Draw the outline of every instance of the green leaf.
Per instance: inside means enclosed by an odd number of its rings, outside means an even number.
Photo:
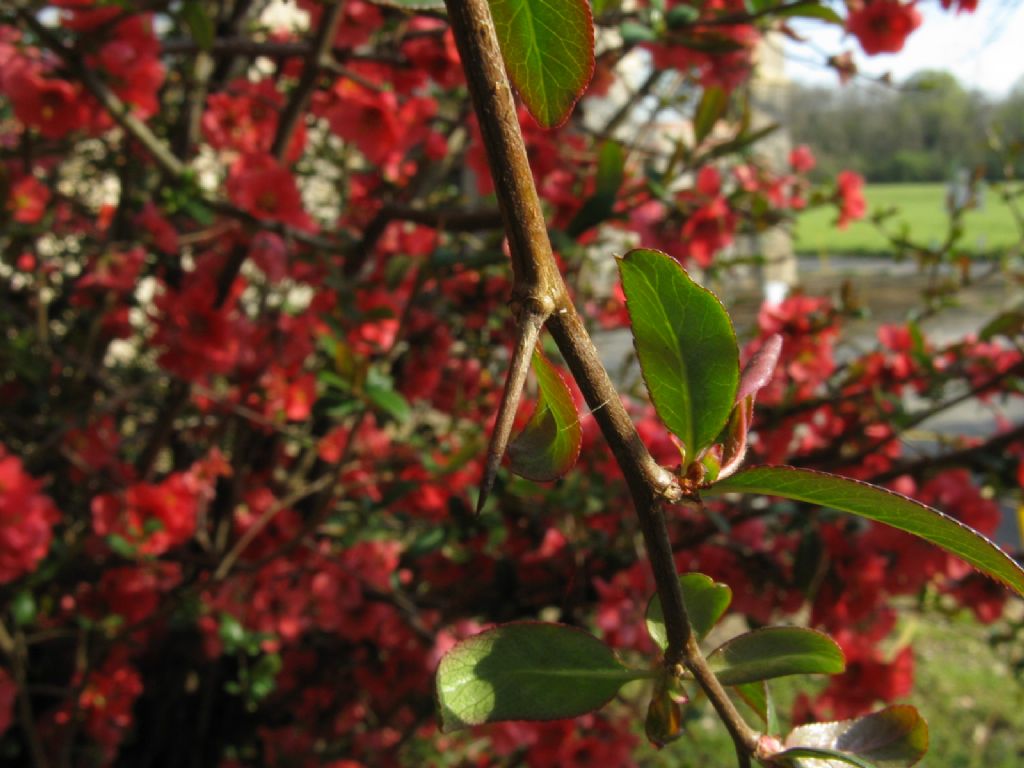
[[[767,681],[758,681],[734,686],[733,689],[737,695],[765,724],[765,731],[769,734],[775,734],[780,732],[775,703],[769,689]]]
[[[712,444],[725,425],[733,407],[739,379],[738,346],[729,316],[715,295],[699,285],[670,257],[658,251],[640,249],[632,251],[618,262],[636,348],[644,378],[656,411],[669,430],[677,436],[685,448],[687,462],[693,461],[702,450]]]
[[[845,670],[845,658],[839,646],[828,636],[813,630],[795,627],[768,627],[740,635],[725,643],[708,656],[708,662],[722,684],[732,686],[796,674],[839,674]]]
[[[678,5],[670,9],[665,16],[665,22],[669,29],[677,29],[681,27],[692,25],[698,21],[701,15],[701,9],[694,5],[685,4]]]
[[[731,601],[732,593],[727,585],[715,582],[709,577],[700,573],[686,573],[679,578],[683,599],[692,628],[699,639],[703,639],[723,615]],[[664,650],[668,644],[660,598],[655,594],[649,602],[646,613],[646,625],[649,634],[658,646]]]
[[[998,315],[988,322],[979,332],[979,338],[983,341],[988,341],[997,336],[1005,336],[1012,339],[1024,331],[1024,310],[1011,310]]]
[[[828,6],[809,3],[802,5],[781,6],[771,11],[772,15],[779,17],[790,17],[815,19],[839,26],[845,26],[845,21],[837,12]]]
[[[986,537],[955,519],[943,513],[897,493],[862,482],[821,472],[780,466],[762,466],[742,471],[711,487],[706,493],[719,494],[733,492],[772,495],[832,508],[851,513],[886,524],[917,536],[961,558],[985,574],[1024,595],[1024,571],[1019,564]]]
[[[800,747],[783,751],[775,756],[776,764],[783,764],[793,766],[797,768],[841,768],[840,764],[857,766],[857,768],[879,768],[874,764],[856,756],[828,749]]]
[[[652,675],[646,670],[631,670],[622,665],[608,646],[588,633],[566,625],[529,622],[519,622],[501,625],[460,642],[442,658],[436,676],[436,692],[442,731],[447,732],[474,725],[507,720],[547,720],[573,717],[599,709],[612,698],[623,684]]]
[[[838,760],[865,768],[904,768],[916,764],[927,752],[929,738],[927,724],[914,707],[900,704],[860,718],[835,722],[810,724],[796,728],[786,737],[785,745],[789,748],[778,757],[816,758],[811,762],[801,762],[807,768],[831,768],[835,763],[824,760]]]
[[[696,144],[700,144],[709,134],[720,118],[724,115],[729,103],[729,93],[724,89],[718,86],[712,86],[705,89],[698,104],[693,124]]]
[[[622,0],[593,0],[591,1],[593,16],[596,18],[600,17],[607,12],[618,10]]]
[[[201,49],[208,50],[212,47],[215,36],[215,28],[212,20],[200,0],[185,0],[181,10],[181,17],[196,43]]]
[[[553,128],[565,122],[591,79],[595,65],[594,50],[594,33],[589,0],[488,0],[494,21],[502,56],[509,76],[533,117],[544,127]]]
[[[534,412],[529,422],[523,430],[508,446],[511,470],[517,474],[538,482],[554,481],[572,468],[579,454],[582,442],[582,432],[577,412],[569,389],[558,370],[547,360],[539,348],[533,352],[532,365],[539,385],[540,395]]]
[[[376,383],[367,383],[365,390],[366,396],[375,407],[389,415],[398,422],[402,422],[408,419],[411,413],[410,406],[402,395],[389,386]]]
[[[10,611],[14,619],[15,624],[20,627],[29,625],[35,620],[37,613],[37,607],[35,599],[33,595],[30,591],[24,590],[16,594],[10,605]]]
[[[599,152],[595,191],[593,195],[586,200],[566,229],[566,233],[575,238],[592,227],[606,220],[612,216],[618,193],[624,179],[625,154],[620,144],[609,140],[603,144]]]

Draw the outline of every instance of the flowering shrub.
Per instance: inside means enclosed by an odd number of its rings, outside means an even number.
[[[789,464],[883,484],[990,535],[1000,515],[992,493],[1019,494],[1024,426],[1001,422],[994,433],[948,440],[936,456],[916,457],[902,443],[908,429],[970,397],[994,409],[1021,394],[1020,309],[959,340],[928,339],[917,322],[882,327],[871,350],[842,348],[851,310],[833,297],[798,294],[762,308],[742,350],[718,302],[706,302],[715,345],[678,333],[687,356],[700,349],[688,392],[705,404],[681,422],[657,383],[642,314],[662,293],[638,299],[651,273],[707,301],[678,264],[728,282],[741,236],[783,224],[805,207],[834,206],[839,227],[866,215],[862,178],[848,171],[821,188],[806,179],[815,159],[806,146],[775,167],[759,158],[746,92],[760,36],[797,12],[848,28],[867,53],[899,50],[921,19],[914,5],[880,0],[852,5],[845,21],[823,4],[593,4],[599,47],[559,45],[560,38],[593,40],[585,4],[541,48],[588,86],[554,100],[549,70],[517,59],[515,24],[503,48],[522,100],[503,125],[521,130],[533,187],[494,163],[495,126],[465,95],[479,96],[452,0],[448,13],[358,1],[296,3],[301,14],[284,20],[250,2],[121,3],[65,0],[0,8],[0,553],[0,747],[5,760],[38,766],[634,765],[641,736],[635,712],[650,700],[646,737],[660,746],[678,736],[681,702],[704,685],[675,672],[678,616],[648,600],[665,586],[636,546],[651,519],[663,519],[665,552],[693,608],[710,599],[704,636],[727,606],[752,628],[803,617],[834,639],[789,626],[762,631],[809,648],[799,671],[836,673],[820,695],[798,698],[791,720],[858,717],[910,691],[913,649],[883,655],[899,598],[936,593],[992,623],[1010,596],[944,549],[877,523],[817,511],[839,503],[808,494],[752,502],[748,464]],[[624,679],[653,680],[613,705],[539,714],[552,722],[500,722],[442,735],[435,726],[435,671],[466,650],[525,631],[540,617],[591,630],[620,655],[578,630],[568,659],[615,665],[610,699]],[[505,371],[532,356],[522,320],[547,297],[524,293],[524,240],[515,232],[534,188],[558,265],[574,300],[548,321],[559,345],[586,335],[552,327],[575,304],[595,331],[633,326],[653,405],[639,389],[596,399],[591,379],[544,348],[533,357],[537,384],[533,414],[506,407]],[[671,106],[693,118],[667,144],[643,143],[627,119],[670,67],[685,80]],[[781,766],[813,746],[798,729],[789,745],[758,703],[760,679],[738,682],[764,736],[744,756]],[[964,284],[972,274],[955,219],[941,247],[895,242],[935,271],[957,264]],[[648,81],[610,118],[591,117],[640,52],[655,64]],[[667,514],[645,518],[624,455],[647,457]],[[946,549],[1015,586],[1016,566],[982,543],[973,551],[955,539]],[[898,723],[909,762],[919,756],[919,717],[893,707],[871,717]],[[508,468],[488,467],[487,437],[516,423]],[[597,280],[626,242],[641,249],[622,261],[622,285]],[[633,448],[609,440],[609,417],[637,429]],[[940,312],[955,283],[921,296],[922,313]],[[480,516],[472,513],[488,481],[497,483]]]

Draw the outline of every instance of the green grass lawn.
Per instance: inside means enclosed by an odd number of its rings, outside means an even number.
[[[834,208],[821,208],[799,215],[795,228],[795,246],[799,253],[839,255],[852,254],[885,254],[894,251],[887,239],[869,219],[875,212],[895,207],[900,211],[883,224],[888,232],[900,234],[905,223],[910,239],[925,246],[937,245],[947,236],[948,220],[945,205],[946,185],[941,183],[926,184],[873,184],[867,186],[868,215],[864,220],[852,223],[843,231],[835,226],[836,213]],[[971,252],[989,252],[1018,243],[1021,239],[1010,210],[992,189],[985,191],[983,209],[969,211],[964,215],[965,233],[959,245]]]

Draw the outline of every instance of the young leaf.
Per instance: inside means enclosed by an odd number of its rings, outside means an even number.
[[[718,494],[733,492],[772,495],[832,508],[884,523],[922,538],[961,558],[982,572],[1024,595],[1024,571],[1019,564],[983,535],[941,512],[899,494],[866,483],[821,472],[780,466],[761,466],[742,471],[708,489],[707,493]]]
[[[724,115],[729,103],[729,92],[718,86],[712,86],[705,89],[698,104],[693,123],[694,127],[695,140],[698,145],[711,131],[720,118]]]
[[[672,257],[657,251],[641,249],[632,251],[618,262],[632,325],[634,340],[645,381],[659,416],[685,447],[687,461],[693,461],[701,451],[712,443],[726,424],[734,403],[739,377],[738,347],[732,325],[726,310],[712,293],[694,282]]]
[[[778,718],[775,703],[770,691],[767,681],[759,681],[735,686],[732,689],[736,694],[765,724],[765,732],[769,734],[775,734],[780,732]]]
[[[558,370],[546,359],[538,347],[533,354],[533,368],[540,388],[540,396],[533,414],[528,424],[509,446],[510,469],[517,474],[535,481],[542,482],[553,480],[562,476],[573,466],[579,454],[582,441],[582,432],[578,416],[570,391]]]
[[[772,11],[774,16],[785,17],[810,18],[820,20],[838,26],[844,26],[845,22],[837,12],[828,6],[820,5],[804,4],[802,5],[780,6]]]
[[[723,615],[731,601],[732,593],[728,586],[714,581],[709,577],[700,573],[686,573],[679,578],[683,599],[691,625],[698,638],[703,639]],[[649,602],[646,613],[646,625],[649,634],[658,646],[664,650],[668,644],[662,607],[659,598],[656,593]]]
[[[593,24],[589,0],[489,0],[503,60],[509,76],[533,117],[544,127],[553,128],[564,123],[591,79],[595,66]]]
[[[182,19],[189,30],[196,44],[203,50],[209,50],[212,46],[216,32],[213,21],[199,0],[185,0],[180,12]]]
[[[778,334],[774,334],[766,339],[764,343],[745,365],[742,371],[739,387],[736,398],[738,402],[749,395],[754,395],[770,381],[777,364],[782,348],[782,337]]]
[[[469,638],[457,644],[441,660],[436,676],[436,691],[442,731],[447,732],[474,725],[505,720],[548,720],[572,717],[599,709],[627,682],[651,676],[647,670],[631,670],[622,665],[608,646],[584,631],[566,625],[529,622],[520,622],[502,625]]]
[[[768,627],[740,635],[725,643],[708,656],[708,662],[723,685],[736,685],[796,674],[839,674],[845,670],[845,659],[841,650],[831,638],[817,631],[795,627]]]
[[[814,767],[826,759],[834,762],[822,762],[822,768],[834,766],[836,760],[867,768],[903,768],[916,764],[927,752],[929,738],[927,724],[914,707],[902,705],[888,707],[878,712],[856,719],[835,722],[811,724],[795,728],[786,738],[785,746],[789,748],[776,757],[815,758]]]

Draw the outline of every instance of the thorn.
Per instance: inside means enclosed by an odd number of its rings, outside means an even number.
[[[507,447],[529,369],[533,351],[537,343],[545,316],[531,313],[522,318],[517,341],[506,379],[505,386],[497,417],[488,447],[484,473],[481,483],[475,514],[480,514],[488,498]]]

